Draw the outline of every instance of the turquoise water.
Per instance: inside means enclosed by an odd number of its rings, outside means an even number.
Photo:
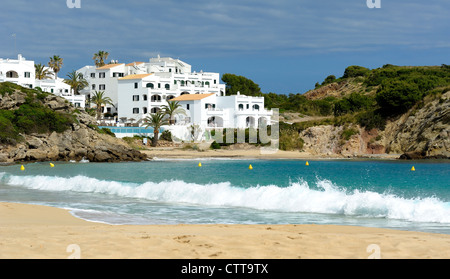
[[[217,223],[240,224],[340,224],[434,232],[450,234],[450,164],[446,161],[423,161],[417,162],[365,160],[358,161],[342,160],[323,160],[309,161],[309,166],[305,166],[305,161],[289,160],[261,160],[201,159],[202,167],[198,167],[199,160],[162,160],[134,163],[57,163],[53,169],[46,163],[34,163],[26,165],[26,171],[20,171],[19,166],[0,167],[0,201],[32,203],[67,208],[75,215],[88,220],[116,224],[202,224]],[[253,165],[253,170],[248,169],[249,164]],[[410,171],[414,164],[416,171]]]

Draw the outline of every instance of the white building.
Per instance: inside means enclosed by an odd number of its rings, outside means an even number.
[[[0,82],[10,82],[29,88],[35,88],[39,87],[42,91],[54,94],[65,98],[71,102],[76,107],[85,107],[85,96],[81,95],[77,96],[74,95],[69,85],[64,83],[64,79],[60,78],[40,80],[36,79],[35,72],[35,65],[34,61],[27,60],[19,54],[17,60],[11,59],[0,59]],[[50,73],[54,76],[53,70],[49,68],[45,68],[50,71]]]
[[[35,83],[35,70],[34,61],[30,61],[25,59],[20,53],[17,60],[13,59],[4,59],[0,58],[0,82],[10,82],[29,88],[33,88]]]
[[[144,118],[149,113],[156,112],[163,105],[167,104],[167,100],[186,94],[196,94],[213,93],[219,96],[225,95],[225,85],[220,83],[220,73],[195,72],[191,72],[191,65],[188,64],[178,59],[156,57],[158,58],[152,58],[147,62],[134,62],[127,64],[120,64],[114,61],[110,64],[98,68],[94,66],[86,66],[76,71],[83,74],[89,83],[89,87],[79,92],[90,97],[96,91],[104,91],[106,96],[112,99],[114,106],[107,105],[103,112],[118,113],[118,119],[131,119],[138,121]]]
[[[177,116],[177,123],[180,125],[198,125],[203,128],[256,128],[260,125],[269,125],[272,123],[271,118],[273,114],[273,110],[266,110],[264,107],[264,97],[255,97],[242,95],[222,96],[218,96],[213,93],[205,94],[183,95],[173,99],[172,101],[178,101],[186,113],[185,116],[181,114]]]

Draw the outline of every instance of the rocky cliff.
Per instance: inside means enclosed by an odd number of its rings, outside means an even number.
[[[450,91],[438,98],[430,100],[420,107],[416,106],[396,119],[387,121],[385,130],[373,129],[368,131],[356,124],[343,126],[324,125],[307,128],[299,134],[304,141],[304,145],[303,150],[315,155],[345,157],[369,157],[378,154],[404,154],[400,157],[407,159],[434,158],[450,158]]]
[[[126,142],[104,133],[97,128],[95,119],[82,110],[73,108],[65,99],[51,94],[41,94],[38,101],[42,105],[55,111],[74,116],[74,120],[66,130],[59,133],[55,131],[46,133],[20,133],[20,140],[7,143],[0,143],[0,163],[7,163],[33,161],[63,161],[87,159],[92,162],[103,162],[136,161],[145,160],[147,156],[128,146]],[[0,110],[7,110],[12,111],[16,110],[24,104],[30,96],[30,91],[25,92],[21,90],[14,89],[14,91],[6,94],[0,94]]]

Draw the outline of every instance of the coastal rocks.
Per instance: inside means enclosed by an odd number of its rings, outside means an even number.
[[[387,152],[404,153],[406,158],[410,156],[407,154],[420,153],[427,157],[450,157],[450,92],[447,92],[439,99],[432,101],[420,108],[413,109],[408,113],[404,115],[397,120],[388,124],[386,128],[387,146]]]
[[[96,120],[81,109],[76,109],[72,107],[68,101],[63,98],[52,95],[47,95],[41,103],[53,110],[58,110],[64,113],[73,115],[76,119],[67,130],[61,133],[54,132],[47,134],[20,134],[22,139],[18,144],[12,145],[0,145],[0,163],[28,162],[43,161],[63,161],[87,159],[92,162],[110,162],[133,161],[140,161],[148,159],[146,155],[130,147],[125,141],[106,134],[102,134],[96,126]],[[26,94],[19,92],[11,94],[0,95],[0,109],[9,110],[13,110],[19,108],[21,104],[25,103]]]

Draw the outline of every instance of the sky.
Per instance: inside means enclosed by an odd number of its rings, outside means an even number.
[[[279,94],[302,93],[314,88],[316,82],[320,83],[329,75],[342,76],[346,67],[354,64],[372,69],[388,64],[401,65],[433,65],[450,64],[450,0],[368,0],[382,4],[380,8],[369,8],[366,0],[349,0],[345,1],[327,0],[192,0],[188,1],[162,0],[79,0],[80,8],[69,8],[67,2],[76,3],[76,0],[18,0],[10,1],[2,0],[0,11],[0,58],[16,58],[18,53],[37,63],[47,64],[50,56],[59,55],[65,60],[59,76],[65,78],[67,73],[93,63],[92,55],[100,50],[110,52],[109,58],[124,63],[136,61],[146,61],[155,56],[178,58],[192,65],[192,70],[235,74],[245,76],[258,84],[264,93],[274,92]]]

